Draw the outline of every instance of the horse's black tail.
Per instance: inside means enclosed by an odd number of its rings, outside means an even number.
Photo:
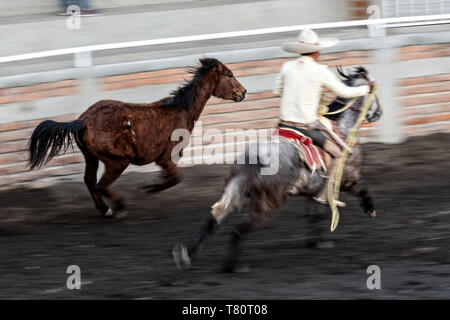
[[[29,164],[31,169],[38,168],[49,161],[58,154],[66,152],[69,146],[72,146],[73,140],[80,142],[85,129],[85,125],[81,120],[77,120],[70,122],[56,122],[51,120],[47,120],[40,123],[33,132],[28,144],[29,158]]]

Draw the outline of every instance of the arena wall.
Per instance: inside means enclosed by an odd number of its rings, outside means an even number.
[[[43,120],[68,121],[73,120],[92,103],[103,98],[111,98],[137,102],[145,99],[149,102],[162,97],[178,86],[187,76],[187,67],[182,67],[104,76],[88,79],[69,79],[19,86],[4,87],[0,89],[0,188],[9,188],[21,186],[36,187],[67,179],[80,179],[84,169],[83,157],[76,148],[56,158],[39,170],[29,171],[27,164],[27,141],[34,127]],[[392,74],[382,76],[393,78],[395,98],[393,105],[384,105],[385,110],[395,109],[399,117],[398,130],[400,141],[412,136],[429,134],[437,132],[450,132],[450,72],[449,68],[450,43],[402,46],[395,51]],[[197,147],[188,146],[181,165],[191,165],[193,157],[206,153],[220,159],[226,151],[231,159],[235,156],[238,141],[227,142],[227,146],[232,148],[225,150],[225,142],[216,143],[204,135],[211,129],[218,129],[222,132],[233,129],[252,129],[261,130],[273,128],[277,123],[279,112],[279,99],[270,92],[273,81],[282,64],[292,57],[281,57],[268,59],[258,59],[227,64],[234,73],[249,91],[245,101],[240,103],[234,103],[211,98],[200,118],[202,130],[196,129],[190,141]],[[349,50],[341,52],[330,53],[322,55],[322,63],[331,66],[341,65],[347,67],[362,65],[376,69],[377,59],[371,50]],[[382,121],[372,124],[364,124],[361,131],[362,142],[375,141],[385,141],[379,137],[386,136]],[[434,66],[428,75],[413,76],[408,67],[426,69],[431,62]],[[127,171],[141,171],[145,172],[157,170],[154,165],[142,167],[131,166]],[[402,76],[393,72],[403,68],[407,69]],[[386,90],[385,84],[381,81],[381,90]],[[86,94],[86,86],[91,88]]]

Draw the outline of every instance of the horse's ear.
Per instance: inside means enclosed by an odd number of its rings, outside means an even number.
[[[202,66],[203,67],[208,70],[214,69],[218,69],[220,67],[220,63],[217,59],[213,58],[202,58],[201,57],[200,62]]]
[[[349,79],[349,76],[345,74],[342,68],[342,65],[340,65],[336,67],[338,73],[342,78]]]
[[[356,68],[356,73],[360,74],[362,76],[367,79],[368,77],[368,73],[367,69],[363,68],[365,67],[360,66]]]

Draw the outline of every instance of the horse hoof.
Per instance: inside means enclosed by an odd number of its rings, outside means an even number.
[[[251,272],[251,270],[249,266],[245,264],[240,264],[238,265],[228,265],[223,268],[222,271],[226,273],[243,274],[247,274]]]
[[[120,212],[116,212],[114,215],[116,219],[120,219],[124,218],[128,216],[128,211],[118,211]]]
[[[144,186],[143,189],[145,193],[156,193],[164,190],[169,188],[159,184],[156,184],[152,185]]]
[[[335,247],[335,243],[331,241],[309,241],[306,243],[306,247],[310,249],[331,249]]]
[[[107,209],[109,210],[104,214],[105,217],[109,217],[113,216],[113,212],[111,208]]]
[[[148,185],[150,186],[146,186],[142,188],[144,192],[149,193],[154,193],[158,191],[157,185]]]
[[[183,270],[191,266],[191,263],[187,248],[182,244],[176,244],[172,250],[172,255],[175,263],[178,269],[179,270]]]
[[[331,241],[320,241],[316,244],[316,248],[319,249],[333,249],[335,247],[335,243]]]
[[[370,218],[375,218],[376,216],[376,211],[374,210],[372,211],[367,213]]]

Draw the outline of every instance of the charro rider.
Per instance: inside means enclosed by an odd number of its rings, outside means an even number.
[[[279,127],[294,129],[311,138],[316,145],[324,149],[332,158],[327,168],[328,177],[332,176],[337,160],[341,154],[341,149],[346,146],[339,137],[318,120],[318,110],[322,93],[323,87],[327,88],[338,96],[344,98],[353,98],[369,94],[374,84],[355,87],[350,87],[341,82],[335,74],[325,66],[317,63],[321,50],[332,47],[340,41],[335,38],[320,39],[315,32],[309,29],[305,29],[299,34],[298,41],[286,43],[282,46],[282,50],[293,53],[301,54],[300,58],[284,63],[277,78],[273,93],[281,98]],[[327,204],[327,182],[324,187],[314,198],[318,203]],[[336,201],[337,205],[344,206],[344,202]]]

